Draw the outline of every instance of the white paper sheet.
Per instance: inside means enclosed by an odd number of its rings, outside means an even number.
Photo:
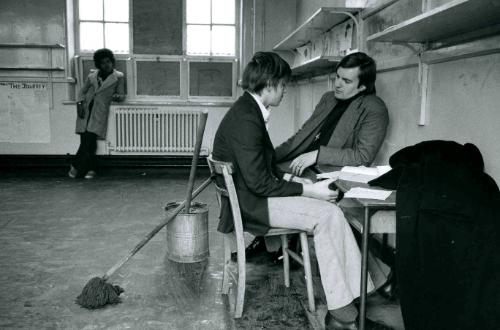
[[[49,101],[49,87],[47,83],[43,82],[0,82],[0,142],[19,143],[46,143],[50,142],[50,124]]]
[[[391,195],[392,191],[375,189],[366,188],[358,187],[354,187],[345,193],[344,197],[347,198],[361,198],[368,199],[385,200]]]
[[[385,165],[387,166],[368,167],[360,166],[358,167],[346,166],[341,169],[341,171],[337,171],[319,174],[317,176],[318,179],[332,179],[332,178],[355,182],[366,183],[391,170],[391,166]]]

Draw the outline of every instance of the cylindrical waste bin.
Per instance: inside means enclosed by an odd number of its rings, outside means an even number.
[[[203,203],[193,202],[188,213],[180,213],[171,221],[166,225],[167,237],[167,256],[170,260],[182,263],[189,263],[198,262],[206,259],[209,255],[208,224],[208,206]],[[169,202],[164,209],[168,212],[179,206],[181,202]]]

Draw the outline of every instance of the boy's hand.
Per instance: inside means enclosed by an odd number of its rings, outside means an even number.
[[[320,181],[313,184],[307,184],[303,185],[303,196],[332,202],[336,199],[338,195],[338,191],[329,189],[329,185],[336,180],[331,179],[329,180]]]

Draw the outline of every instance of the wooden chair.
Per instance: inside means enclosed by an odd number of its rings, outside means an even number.
[[[228,197],[234,221],[235,233],[224,234],[224,261],[222,291],[223,294],[228,294],[230,287],[229,281],[231,276],[236,285],[236,296],[233,314],[235,319],[242,316],[245,295],[246,279],[246,267],[245,244],[243,234],[244,234],[241,214],[237,195],[232,176],[234,169],[232,163],[217,161],[213,160],[211,154],[207,159],[211,173],[214,177],[218,176],[222,176],[225,187],[216,182],[217,198],[220,206],[222,196]],[[309,250],[306,231],[282,228],[271,228],[265,236],[280,236],[282,245],[283,257],[284,278],[285,286],[289,288],[290,282],[290,256],[304,267],[309,309],[311,312],[315,312],[315,306]],[[288,249],[288,234],[299,234],[302,251],[302,257],[293,251]],[[232,239],[231,235],[236,235],[237,259],[237,271],[233,272],[230,267],[231,263],[231,243]]]

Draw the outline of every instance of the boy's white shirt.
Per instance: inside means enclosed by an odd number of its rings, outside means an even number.
[[[254,94],[249,92],[249,93],[254,99],[257,103],[261,111],[265,124],[267,131],[268,129],[268,121],[270,116],[270,112],[263,104],[258,96]]]

